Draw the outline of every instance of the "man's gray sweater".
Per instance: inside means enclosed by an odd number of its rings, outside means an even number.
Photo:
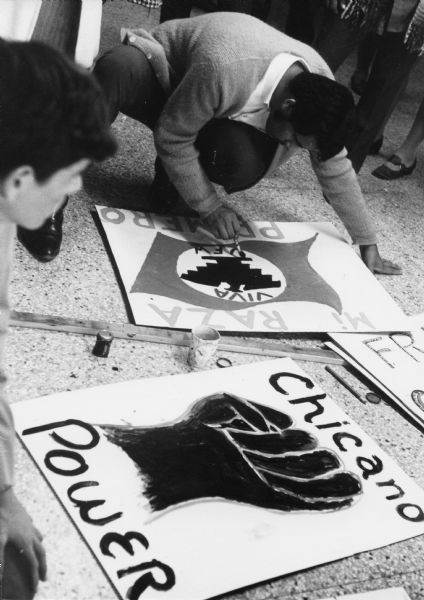
[[[154,138],[157,151],[171,180],[185,201],[205,217],[217,208],[221,203],[212,184],[200,164],[195,142],[200,129],[213,118],[226,118],[240,110],[264,75],[273,58],[280,53],[289,53],[304,59],[312,72],[333,78],[331,71],[322,58],[310,47],[291,38],[251,16],[238,13],[212,13],[194,18],[169,21],[158,26],[148,33],[143,30],[123,30],[122,35],[124,41],[141,49],[149,60],[158,80],[168,95],[168,99],[154,130]],[[311,161],[324,193],[346,227],[354,242],[360,244],[376,243],[376,234],[365,204],[355,173],[344,150],[330,160],[320,163]],[[288,158],[280,146],[268,174]]]

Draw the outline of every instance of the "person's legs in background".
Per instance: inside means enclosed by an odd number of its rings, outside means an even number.
[[[404,46],[404,33],[385,32],[380,38],[365,88],[356,108],[356,114],[355,125],[347,145],[348,152],[354,168],[358,173],[368,153],[377,153],[382,143],[382,131],[406,85],[410,71],[417,59],[417,55],[409,53]],[[334,72],[341,65],[350,53],[370,32],[365,29],[351,28],[348,23],[330,12],[325,18],[314,46]]]
[[[271,0],[255,0],[252,7],[251,14],[257,18],[261,19],[263,21],[267,23],[271,8]]]
[[[191,0],[163,0],[160,15],[160,21],[161,23],[169,20],[181,18],[186,18],[190,17],[191,10],[193,6],[194,2]]]
[[[327,11],[322,7],[320,3],[315,0],[289,0],[289,8],[285,25],[284,30],[286,34],[302,42],[313,46],[321,24],[321,16],[324,10],[327,17]]]
[[[366,87],[373,61],[377,52],[381,37],[377,32],[371,31],[364,38],[357,48],[357,57],[355,69],[350,79],[350,86],[353,92],[360,96],[365,92]],[[383,139],[384,125],[377,134],[369,150],[368,154],[378,154],[383,143]]]
[[[61,51],[73,59],[77,40],[81,7],[79,2],[72,0],[55,0],[55,2],[43,2],[33,34],[31,39],[46,42]],[[17,228],[17,238],[33,257],[42,262],[51,262],[59,253],[62,240],[62,233],[63,213],[66,203],[63,207],[56,211],[39,229],[29,230],[22,227]]]
[[[184,18],[189,18],[193,8],[198,8],[205,12],[224,11],[238,12],[250,14],[265,21],[268,16],[270,8],[270,0],[177,0],[163,0],[160,17],[161,23],[171,19]]]
[[[367,34],[359,45],[357,51],[357,60],[355,69],[350,80],[350,87],[357,95],[361,95],[364,93],[372,63],[376,53],[380,39],[379,33],[371,32]]]
[[[359,171],[373,143],[380,135],[396,104],[400,94],[406,85],[410,72],[416,61],[418,56],[407,51],[404,45],[404,34],[385,32],[382,36],[369,76],[367,84],[356,108],[356,118],[355,127],[347,144],[348,154],[355,170]]]
[[[314,49],[318,52],[327,63],[332,71],[336,72],[337,70],[349,55],[362,41],[367,34],[366,28],[353,28],[344,20],[326,8],[322,13],[321,21],[315,35],[313,44]]]
[[[215,10],[222,11],[239,12],[247,14],[252,14],[254,7],[256,3],[260,4],[259,0],[219,0],[212,4],[216,4],[216,8],[212,9]],[[202,4],[202,0],[198,0],[197,4]]]
[[[314,28],[310,8],[310,4],[309,0],[289,0],[289,10],[285,26],[285,33],[291,37],[310,45],[314,37]]]
[[[387,162],[380,166],[371,173],[378,178],[388,180],[396,179],[411,174],[415,168],[416,164],[416,157],[419,145],[423,142],[424,138],[424,99],[419,107],[412,126],[407,136],[401,145],[390,158]]]

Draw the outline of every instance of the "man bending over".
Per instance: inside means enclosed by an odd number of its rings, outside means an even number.
[[[381,258],[377,246],[376,234],[355,174],[343,146],[353,119],[353,98],[347,88],[335,82],[329,67],[312,48],[293,39],[253,17],[238,13],[214,13],[193,18],[168,21],[148,32],[138,30],[122,32],[124,44],[112,49],[98,60],[94,71],[105,92],[112,122],[120,111],[153,129],[157,153],[156,174],[150,194],[151,210],[155,212],[177,212],[179,199],[196,211],[217,237],[228,239],[236,236],[240,227],[239,215],[220,201],[212,182],[221,184],[228,193],[248,189],[303,147],[308,151],[325,197],[341,219],[355,243],[359,244],[362,258],[372,272],[396,275],[402,271],[398,266]]]

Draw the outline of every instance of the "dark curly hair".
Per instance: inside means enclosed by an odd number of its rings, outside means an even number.
[[[291,122],[297,134],[315,136],[320,156],[320,160],[324,161],[339,153],[345,146],[354,125],[354,110],[355,106],[353,96],[347,87],[327,77],[307,72],[303,72],[293,78],[289,87],[291,94],[296,101],[292,113]]]
[[[33,168],[38,181],[43,182],[59,169],[66,167],[83,158],[96,161],[102,160],[114,153],[117,146],[109,128],[106,105],[100,88],[93,76],[75,64],[58,51],[41,42],[17,42],[0,40],[0,177],[4,177],[14,169],[22,165],[28,165]]]

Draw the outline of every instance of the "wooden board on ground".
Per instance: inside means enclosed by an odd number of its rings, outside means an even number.
[[[233,243],[220,243],[200,229],[200,220],[191,218],[162,216],[98,206],[97,210],[120,274],[136,324],[142,325],[188,329],[200,324],[209,325],[221,331],[256,332],[386,331],[404,329],[405,317],[394,301],[365,266],[356,253],[330,223],[292,223],[258,222],[245,223],[240,234],[241,255]]]
[[[424,533],[424,491],[368,436],[289,358],[224,369],[135,381],[52,395],[12,405],[18,435],[94,554],[120,598],[154,600],[159,597],[174,600],[202,600],[255,583],[416,536]]]
[[[84,320],[60,316],[18,311],[10,311],[9,326],[15,327],[39,329],[55,332],[63,332],[87,335],[95,335],[102,330],[106,330],[111,333],[114,338],[136,341],[175,345],[189,347],[192,341],[192,335],[187,332],[180,332],[163,328],[144,327],[136,325],[93,320]],[[219,351],[278,357],[290,356],[294,359],[331,364],[345,364],[344,360],[338,357],[335,352],[318,347],[296,346],[280,341],[249,339],[223,336],[218,347]]]

